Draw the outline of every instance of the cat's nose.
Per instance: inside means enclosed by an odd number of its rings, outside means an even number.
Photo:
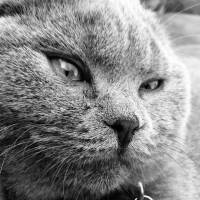
[[[112,124],[108,124],[115,132],[117,134],[119,147],[123,149],[127,147],[130,142],[131,142],[133,137],[135,133],[139,128],[139,121],[136,115],[135,117],[130,120],[123,119],[117,120],[113,123]]]

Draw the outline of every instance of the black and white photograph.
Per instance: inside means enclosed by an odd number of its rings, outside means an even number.
[[[200,200],[200,0],[0,0],[0,200]]]

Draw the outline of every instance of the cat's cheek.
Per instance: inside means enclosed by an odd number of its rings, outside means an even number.
[[[165,123],[165,128],[170,130],[174,129],[178,129],[179,126],[184,118],[186,117],[187,113],[187,107],[188,103],[187,90],[184,85],[184,82],[181,80],[178,82],[174,79],[165,87],[163,91],[157,93],[150,96],[145,105],[150,117],[155,124],[164,123]]]

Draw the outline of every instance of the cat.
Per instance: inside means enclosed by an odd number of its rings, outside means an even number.
[[[163,28],[152,12],[144,8],[138,0],[21,0],[15,1],[5,0],[0,5],[0,155],[2,199],[9,200],[54,200],[75,199],[79,200],[130,199],[139,199],[139,183],[143,185],[145,194],[155,200],[198,200],[200,196],[199,191],[199,174],[198,167],[189,154],[185,140],[187,136],[186,126],[190,111],[190,82],[187,70],[175,54]]]

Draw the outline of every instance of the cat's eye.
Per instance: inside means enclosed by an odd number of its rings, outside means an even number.
[[[164,80],[162,79],[153,79],[149,80],[143,83],[140,87],[140,91],[147,92],[155,91],[155,90],[159,89],[163,86]]]
[[[50,66],[56,75],[61,77],[64,81],[71,82],[84,82],[90,84],[92,83],[92,75],[88,65],[87,64],[87,63],[82,60],[80,56],[76,55],[67,54],[64,52],[59,51],[54,49],[45,49],[41,48],[40,50],[47,58],[49,62]]]
[[[73,64],[62,59],[52,59],[51,62],[52,68],[55,73],[62,78],[70,81],[80,81],[81,79],[81,74],[78,68]]]

